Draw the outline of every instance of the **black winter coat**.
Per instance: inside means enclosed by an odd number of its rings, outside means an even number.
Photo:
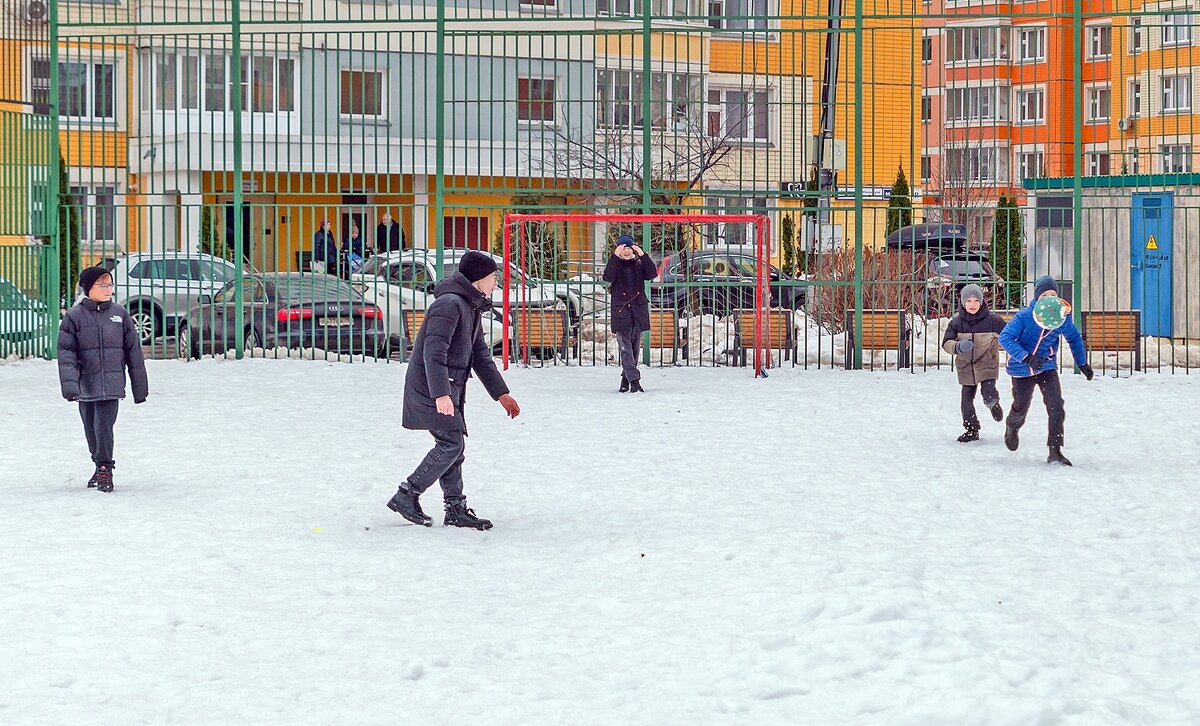
[[[614,332],[630,332],[639,333],[650,329],[649,303],[644,290],[644,283],[654,279],[657,275],[656,267],[647,254],[632,260],[624,260],[614,254],[610,258],[604,272],[603,279],[610,284],[609,292],[611,305],[610,316],[611,327]]]
[[[400,251],[403,247],[401,226],[394,221],[390,226],[380,223],[377,226],[375,250],[377,254],[392,251]]]
[[[492,301],[474,288],[464,275],[456,271],[453,276],[438,284],[434,291],[435,300],[429,307],[414,344],[406,375],[402,422],[404,428],[415,430],[466,430],[464,412],[466,384],[474,371],[494,401],[509,392],[485,342],[482,331],[481,314],[492,307]],[[438,414],[434,400],[445,395],[450,396],[456,406],[454,416]]]
[[[61,323],[57,347],[59,376],[62,396],[88,402],[123,399],[125,395],[126,368],[131,381],[135,403],[148,397],[148,383],[141,344],[133,322],[124,308],[113,302],[101,303],[85,298],[68,310]]]

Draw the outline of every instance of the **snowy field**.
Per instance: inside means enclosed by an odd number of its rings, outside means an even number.
[[[90,471],[77,410],[59,399],[54,365],[42,361],[0,365],[0,466],[6,498],[0,521],[0,724],[1014,724],[1197,724],[1200,715],[1200,376],[1149,375],[1093,381],[1067,376],[1067,446],[1073,470],[1045,465],[1045,414],[1037,398],[1018,454],[1003,449],[1002,426],[985,419],[982,442],[958,445],[958,388],[948,371],[921,374],[778,371],[767,381],[730,369],[649,370],[644,397],[616,394],[616,369],[514,370],[509,379],[525,414],[513,423],[472,383],[466,482],[470,505],[497,524],[490,532],[410,527],[383,505],[429,445],[430,437],[398,428],[403,365],[208,361],[150,363],[151,398],[145,406],[124,405],[117,426],[116,493],[107,495],[83,488]],[[423,499],[427,511],[440,510],[436,488]]]

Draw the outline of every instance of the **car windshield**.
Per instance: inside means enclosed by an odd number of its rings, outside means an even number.
[[[278,278],[269,280],[275,287],[277,299],[292,302],[325,301],[357,301],[361,298],[348,283],[329,276],[315,276],[311,277],[298,277]]]
[[[936,262],[936,269],[939,274],[956,279],[984,279],[992,277],[990,270],[983,260],[974,258],[967,259],[959,258],[939,258]]]
[[[236,274],[235,268],[231,265],[211,260],[199,260],[199,267],[200,280],[219,284],[223,284],[235,278]]]
[[[361,269],[361,274],[368,275],[384,276],[388,268],[388,257],[381,255],[375,255],[368,259],[363,265]]]

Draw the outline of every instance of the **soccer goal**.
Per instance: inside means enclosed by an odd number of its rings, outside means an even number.
[[[503,218],[502,312],[504,368],[517,361],[528,365],[531,359],[584,363],[580,337],[606,337],[609,309],[601,274],[619,236],[629,234],[654,261],[658,275],[647,284],[652,329],[646,335],[643,361],[652,354],[675,364],[688,355],[686,336],[681,334],[691,320],[699,330],[706,321],[719,321],[729,340],[722,343],[720,364],[752,365],[756,376],[765,376],[774,351],[783,351],[790,343],[790,313],[775,315],[777,291],[772,291],[770,219],[766,214],[680,214],[508,213]],[[592,355],[593,364],[611,364],[611,357]]]

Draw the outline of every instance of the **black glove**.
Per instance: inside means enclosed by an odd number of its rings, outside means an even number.
[[[145,397],[139,398],[134,397],[134,404],[140,404],[144,403],[147,399]]]
[[[1047,363],[1047,359],[1035,354],[1031,354],[1025,358],[1024,362],[1029,365],[1033,373],[1039,372]]]
[[[972,351],[974,347],[972,340],[964,340],[956,343],[955,349],[957,353],[968,353]]]
[[[1094,374],[1094,370],[1089,364],[1083,364],[1078,367],[1088,381],[1093,380]]]

